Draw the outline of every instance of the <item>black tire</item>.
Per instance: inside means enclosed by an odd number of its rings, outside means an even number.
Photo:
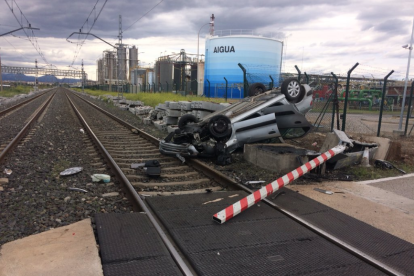
[[[305,94],[305,90],[304,88],[296,78],[290,78],[285,80],[284,80],[281,87],[281,91],[285,96],[288,101],[292,103],[296,103],[302,100]]]
[[[249,91],[249,96],[256,96],[261,94],[266,91],[266,87],[261,83],[254,83],[250,86]]]
[[[212,136],[216,138],[222,138],[227,137],[231,135],[231,122],[229,118],[227,116],[223,115],[217,115],[213,117],[212,117],[209,122],[208,124],[208,128]]]
[[[186,114],[182,116],[178,122],[178,128],[182,130],[183,130],[186,125],[190,123],[197,123],[197,119],[194,115],[190,114]]]

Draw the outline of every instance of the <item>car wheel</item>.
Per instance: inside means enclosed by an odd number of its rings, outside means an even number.
[[[251,85],[249,89],[249,96],[256,96],[261,94],[266,91],[266,90],[265,86],[261,83],[255,83]]]
[[[281,87],[281,91],[285,96],[288,101],[292,103],[296,103],[303,99],[305,93],[305,89],[300,85],[299,81],[295,78],[291,78],[284,80]]]
[[[178,128],[182,130],[183,130],[186,125],[190,123],[197,123],[197,119],[194,115],[190,114],[186,114],[182,116],[178,122]]]
[[[223,115],[216,115],[211,118],[208,124],[208,127],[210,132],[213,137],[218,138],[223,138],[229,136],[231,133],[231,122],[229,118],[227,116]]]

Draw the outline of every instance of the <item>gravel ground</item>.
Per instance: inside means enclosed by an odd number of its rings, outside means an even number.
[[[81,125],[71,109],[64,94],[58,91],[41,122],[36,126],[30,138],[7,158],[6,162],[0,166],[1,178],[8,177],[8,183],[1,184],[0,201],[0,245],[13,240],[61,226],[70,224],[92,216],[98,212],[127,212],[131,211],[128,201],[114,183],[93,183],[90,176],[95,173],[106,173],[100,170],[105,166],[94,159],[96,154],[89,139],[80,132]],[[66,168],[82,166],[84,171],[72,176],[62,177],[58,174]],[[3,172],[5,168],[11,169],[13,174],[6,176]],[[73,187],[84,189],[89,193],[69,190]],[[107,197],[108,193],[112,193],[112,196]]]
[[[10,143],[11,139],[15,137],[24,126],[27,122],[28,118],[32,115],[32,113],[52,94],[48,93],[35,99],[26,105],[18,109],[13,111],[11,114],[7,114],[0,118],[0,145],[4,145]],[[27,100],[27,98],[24,99]]]

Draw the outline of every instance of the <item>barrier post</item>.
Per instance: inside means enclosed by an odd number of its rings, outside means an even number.
[[[346,145],[338,145],[303,165],[274,181],[270,183],[258,190],[230,206],[217,213],[213,215],[213,220],[221,224],[222,224],[240,213],[250,207],[269,196],[281,188],[287,185],[295,180],[318,166],[322,164],[334,156],[342,152],[346,149]]]

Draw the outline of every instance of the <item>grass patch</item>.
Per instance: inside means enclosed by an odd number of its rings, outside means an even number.
[[[166,101],[209,101],[219,103],[223,103],[226,101],[222,98],[208,98],[199,96],[189,95],[185,96],[169,92],[163,93],[145,93],[140,93],[135,94],[129,93],[123,93],[123,97],[128,100],[133,100],[133,101],[137,100],[142,101],[146,105],[154,107],[160,103],[164,103]],[[118,92],[111,92],[99,90],[94,90],[84,89],[85,93],[95,96],[101,96],[101,97],[105,95],[118,96]],[[73,89],[79,92],[81,92],[81,89]]]
[[[33,91],[33,86],[29,86],[17,85],[19,86],[3,88],[3,90],[0,94],[1,97],[14,97],[15,95],[24,94],[28,94],[32,89]]]
[[[369,167],[363,167],[356,165],[344,169],[342,173],[352,175],[354,176],[354,180],[359,181],[378,179],[382,178],[399,176],[403,175],[401,172],[394,168],[390,169],[384,169],[378,168],[372,165]],[[403,170],[407,173],[411,173],[414,172],[414,167],[403,163],[397,162],[392,162],[392,164],[398,168]]]

